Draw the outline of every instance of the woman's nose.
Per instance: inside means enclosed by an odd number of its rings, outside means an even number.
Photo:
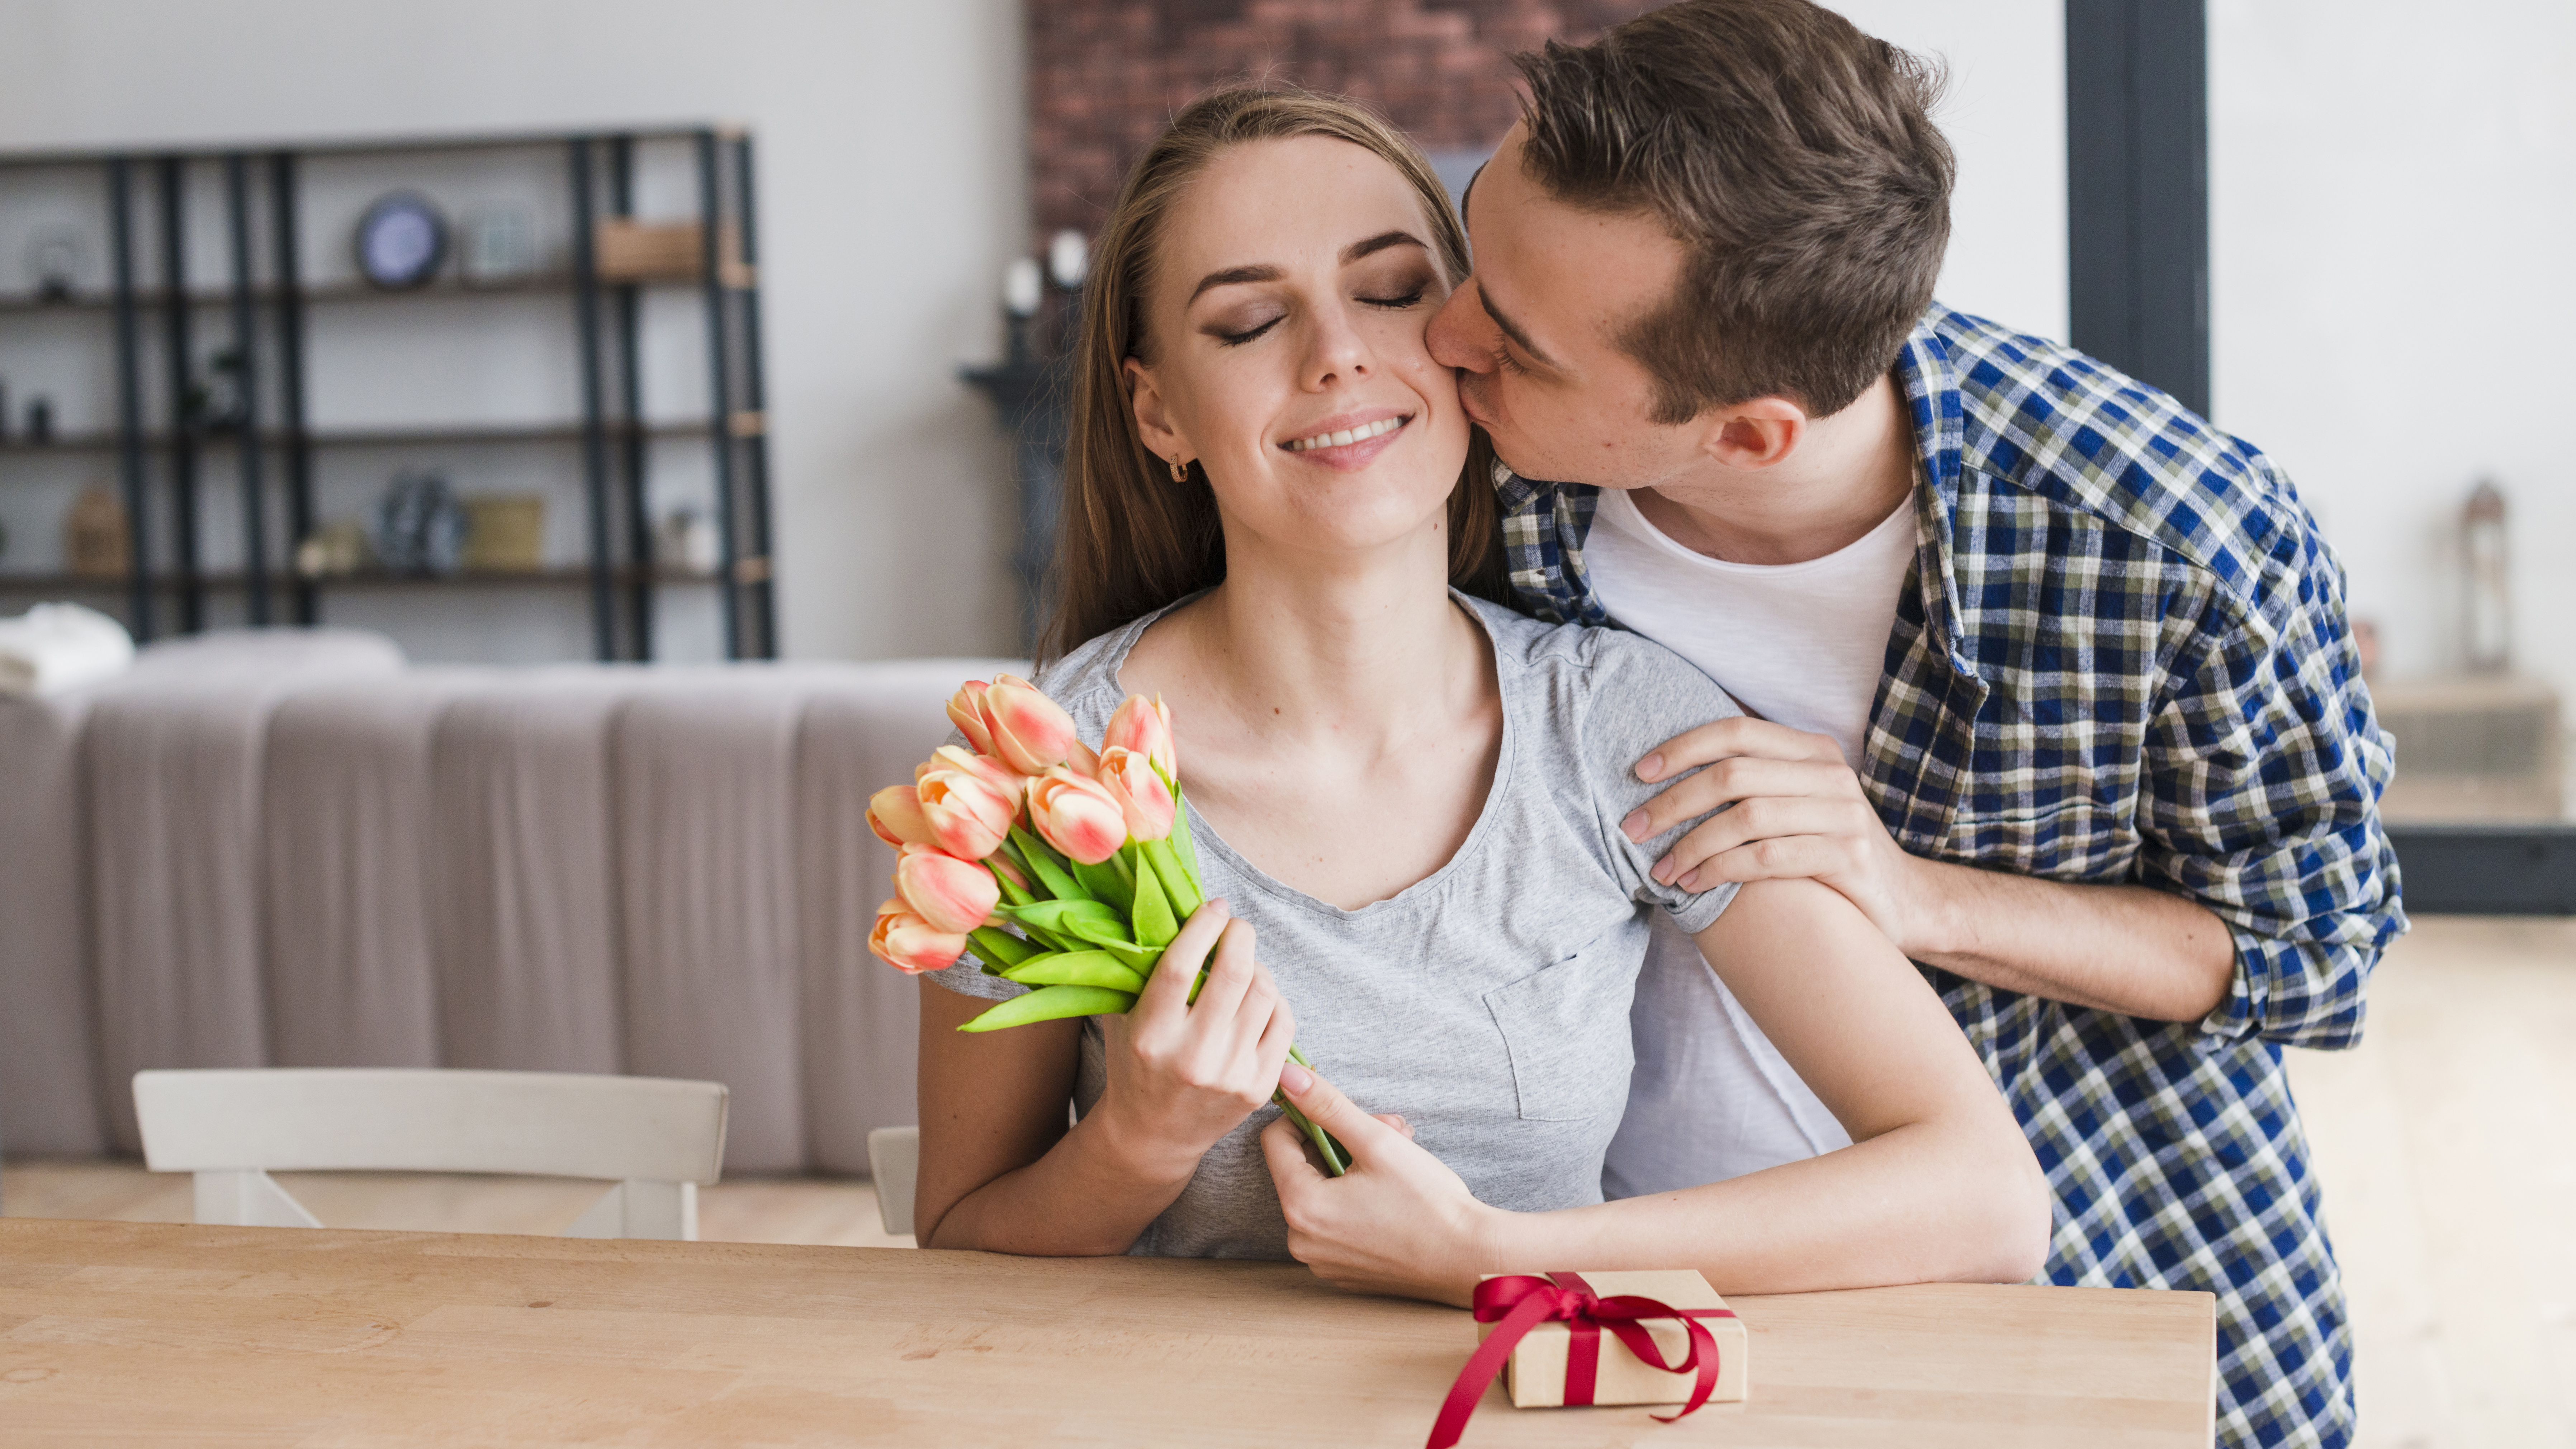
[[[1375,360],[1364,335],[1345,310],[1323,309],[1316,317],[1308,363],[1308,386],[1317,389],[1337,381],[1353,381],[1368,376]]]

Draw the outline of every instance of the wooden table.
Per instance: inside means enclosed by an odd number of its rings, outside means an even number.
[[[0,1439],[13,1447],[59,1443],[613,1445],[797,1444],[1418,1446],[1475,1333],[1464,1311],[1336,1292],[1294,1265],[1147,1260],[1030,1260],[957,1252],[159,1225],[0,1219]],[[1515,1410],[1492,1388],[1467,1433],[1466,1449],[1508,1445],[2206,1446],[2210,1442],[2214,1300],[2200,1293],[1950,1285],[1735,1299],[1751,1333],[1752,1399],[1662,1427],[1643,1409]]]

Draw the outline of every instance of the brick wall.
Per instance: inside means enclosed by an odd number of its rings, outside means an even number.
[[[1134,154],[1190,99],[1217,82],[1269,77],[1363,98],[1433,151],[1490,147],[1517,117],[1516,76],[1507,56],[1553,37],[1581,41],[1651,6],[1648,0],[1220,0],[1027,0],[1033,200],[1040,237],[1066,226],[1093,233]]]

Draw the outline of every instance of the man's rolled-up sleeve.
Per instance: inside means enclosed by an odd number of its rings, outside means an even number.
[[[2393,767],[2392,740],[2378,727],[2345,616],[2341,567],[2303,517],[2286,568],[2271,575],[2268,592],[2232,620],[2218,620],[2175,665],[2174,686],[2148,734],[2141,802],[2142,869],[2147,879],[2194,897],[2227,923],[2235,940],[2236,970],[2229,994],[2201,1025],[2215,1039],[2259,1038],[2287,1045],[2340,1049],[2359,1042],[2368,979],[2386,945],[2405,929],[2397,864],[2377,808]]]

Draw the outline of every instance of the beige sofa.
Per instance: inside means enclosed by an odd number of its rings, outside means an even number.
[[[892,861],[862,819],[867,793],[898,780],[948,733],[940,703],[961,679],[1011,666],[992,660],[710,667],[411,668],[383,638],[347,630],[202,635],[149,648],[125,677],[51,701],[0,701],[0,1149],[14,1156],[136,1152],[129,1078],[154,1067],[391,1065],[621,1072],[718,1080],[732,1088],[728,1170],[864,1173],[869,1129],[913,1121],[914,985],[867,955],[863,943]]]

